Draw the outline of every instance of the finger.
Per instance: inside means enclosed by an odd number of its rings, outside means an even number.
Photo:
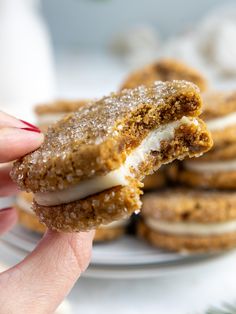
[[[16,184],[14,184],[10,177],[10,172],[12,167],[9,163],[8,165],[1,167],[0,165],[0,197],[3,197],[9,195],[13,195],[17,193],[18,191]]]
[[[5,127],[25,128],[28,127],[28,128],[32,128],[39,131],[39,129],[37,127],[30,123],[23,120],[16,119],[16,118],[1,111],[0,112],[0,128]]]
[[[24,129],[12,128],[0,128],[0,162],[6,162],[14,160],[20,157],[25,155],[30,152],[33,151],[39,147],[43,141],[43,134],[33,130],[33,129],[28,130]]]
[[[5,209],[0,209],[0,236],[8,231],[16,224],[17,220],[17,213],[15,209],[13,208],[3,208]]]
[[[1,308],[4,312],[5,307],[4,300],[9,299],[13,294],[17,304],[11,303],[10,313],[18,313],[17,309],[21,309],[22,313],[53,313],[60,303],[69,292],[80,275],[87,267],[90,259],[92,243],[93,232],[75,234],[63,233],[59,233],[52,231],[48,231],[35,250],[23,261],[13,268],[3,273],[0,277],[0,286],[5,289],[1,289],[0,300]]]

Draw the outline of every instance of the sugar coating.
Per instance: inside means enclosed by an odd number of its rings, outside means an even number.
[[[103,175],[119,167],[123,162],[128,151],[137,147],[150,130],[155,128],[162,124],[176,120],[183,116],[198,116],[201,110],[201,99],[199,95],[199,90],[194,84],[183,81],[174,81],[172,82],[157,82],[150,87],[141,86],[132,90],[125,90],[119,93],[114,93],[90,105],[80,108],[77,112],[69,114],[63,119],[49,128],[43,144],[39,149],[16,162],[12,172],[12,177],[18,184],[20,188],[29,191],[51,191],[65,188],[84,179],[97,175]]]

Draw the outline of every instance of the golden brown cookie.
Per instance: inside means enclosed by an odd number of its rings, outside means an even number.
[[[170,189],[165,191],[147,194],[143,197],[142,220],[138,227],[138,234],[155,246],[169,250],[178,251],[215,251],[232,248],[236,246],[236,193],[232,192],[208,191],[185,189]]]
[[[130,74],[125,80],[121,86],[121,90],[127,88],[133,88],[142,85],[150,85],[154,82],[159,80],[161,81],[184,80],[189,81],[195,84],[199,87],[202,92],[206,90],[208,86],[208,83],[201,73],[185,64],[177,60],[171,59],[161,59],[154,63],[139,69]]]
[[[140,208],[140,181],[146,175],[150,174],[162,165],[178,158],[198,156],[209,149],[212,144],[211,138],[202,121],[195,117],[201,112],[201,98],[195,85],[183,81],[157,82],[150,87],[141,87],[112,94],[67,116],[49,129],[44,142],[39,149],[16,162],[13,168],[12,177],[17,183],[20,188],[35,193],[34,209],[40,220],[50,228],[66,232],[88,230],[126,217]]]

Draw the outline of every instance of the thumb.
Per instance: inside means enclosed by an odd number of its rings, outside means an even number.
[[[73,234],[67,233],[59,233],[52,231],[48,231],[33,252],[20,263],[11,269],[5,272],[0,275],[0,284],[1,290],[0,301],[2,313],[32,313],[36,314],[47,313],[53,313],[61,302],[69,292],[80,275],[87,267],[90,259],[92,246],[93,232]],[[12,295],[17,302],[12,302]]]

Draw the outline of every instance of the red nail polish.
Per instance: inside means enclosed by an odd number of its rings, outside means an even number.
[[[20,121],[29,127],[29,128],[38,130],[39,131],[40,131],[39,128],[32,124],[23,120],[20,120]]]
[[[32,128],[20,128],[20,129],[32,132],[40,133],[42,132],[38,129]]]
[[[12,209],[12,207],[7,207],[9,208],[4,208],[0,209],[0,213],[3,212],[4,212],[8,211]]]

